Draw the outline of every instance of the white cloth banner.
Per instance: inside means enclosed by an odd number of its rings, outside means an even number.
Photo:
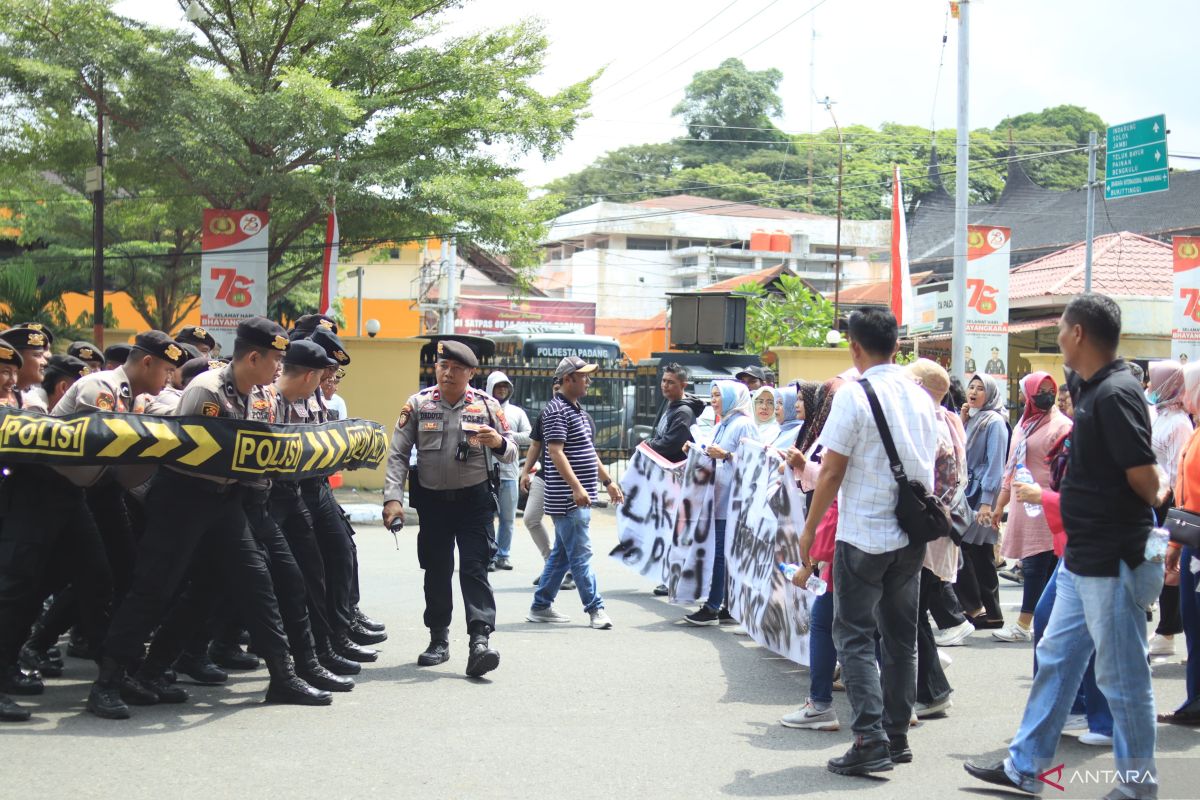
[[[670,602],[678,604],[695,604],[707,598],[711,587],[715,554],[715,523],[714,510],[715,466],[713,460],[696,447],[690,447],[683,466],[676,509],[677,513],[674,536],[666,557],[665,578]]]
[[[774,448],[744,438],[738,449],[725,541],[728,576],[728,605],[730,612],[743,626],[755,642],[801,665],[809,664],[809,635],[813,594],[789,582],[777,568],[779,563],[800,563],[799,539],[804,523],[804,497],[788,470],[781,474],[782,458]]]
[[[609,555],[641,575],[657,582],[664,582],[666,554],[672,543],[675,531],[676,507],[679,498],[684,462],[672,463],[642,443],[636,450],[620,483],[625,499],[617,508],[618,544]]]

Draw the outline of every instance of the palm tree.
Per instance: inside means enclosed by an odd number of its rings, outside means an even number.
[[[87,270],[81,260],[66,259],[50,250],[39,253],[39,259],[26,255],[0,262],[0,326],[7,328],[20,323],[35,322],[44,324],[54,332],[57,339],[64,342],[91,337],[92,314],[81,313],[73,322],[68,319],[64,295],[71,292],[87,292],[91,288]]]

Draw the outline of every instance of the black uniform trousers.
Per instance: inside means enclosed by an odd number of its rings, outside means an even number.
[[[34,466],[17,466],[0,489],[0,667],[16,663],[20,649],[42,609],[44,598],[68,581],[75,587],[83,633],[92,641],[103,639],[112,609],[113,579],[101,536],[85,502],[85,491],[52,470]]]
[[[327,587],[324,560],[316,536],[311,515],[301,496],[299,485],[294,482],[274,481],[270,493],[270,514],[281,530],[302,573],[305,585],[308,611],[313,634],[319,641],[328,638],[332,632],[329,619]]]
[[[195,569],[191,586],[172,613],[172,619],[160,629],[158,636],[172,639],[169,651],[182,652],[187,635],[206,620],[220,594],[219,581],[222,574],[242,609],[259,653],[268,656],[287,654],[288,645],[265,555],[249,531],[242,503],[243,487],[237,484],[221,484],[164,468],[155,476],[145,502],[146,530],[140,542],[132,587],[115,614],[104,646],[106,654],[128,667],[142,655],[147,636],[161,622],[196,556],[212,562],[207,569]]]
[[[917,650],[917,702],[932,704],[950,694],[952,690],[939,659],[938,650],[927,612],[941,595],[941,581],[930,569],[921,568],[918,603]]]
[[[489,635],[495,629],[496,617],[495,599],[488,580],[487,567],[496,552],[492,523],[494,508],[488,484],[484,482],[475,486],[457,490],[438,491],[421,488],[416,500],[420,526],[417,538],[417,551],[420,565],[425,572],[424,589],[426,604],[423,623],[432,630],[448,628],[452,620],[453,600],[452,580],[454,569],[454,550],[457,543],[460,559],[459,578],[465,609],[468,633]]]
[[[356,548],[341,517],[341,513],[326,479],[319,477],[300,480],[301,494],[312,518],[314,532],[324,562],[329,622],[336,636],[350,628],[354,620],[352,589],[356,557]]]
[[[314,641],[308,610],[307,586],[304,575],[282,531],[272,515],[270,504],[270,487],[246,487],[244,495],[244,507],[250,530],[267,555],[269,569],[285,631],[294,654],[310,653],[314,651]]]

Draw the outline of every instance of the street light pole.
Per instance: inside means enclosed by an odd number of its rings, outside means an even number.
[[[843,197],[842,193],[843,181],[843,167],[844,141],[840,126],[832,109],[834,102],[827,96],[822,102],[832,119],[838,136],[838,174],[835,251],[835,304],[834,330],[838,329],[840,316],[840,284],[842,264],[841,259],[841,228],[843,209]]]

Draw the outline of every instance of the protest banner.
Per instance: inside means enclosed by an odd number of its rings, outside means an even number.
[[[619,542],[609,555],[637,573],[658,582],[664,582],[665,556],[673,541],[676,521],[676,504],[679,498],[684,462],[670,462],[643,443],[636,450],[621,481],[625,502],[617,506],[617,526]]]
[[[680,476],[679,498],[676,503],[676,524],[671,546],[667,552],[664,578],[670,602],[678,604],[696,604],[707,597],[712,582],[715,534],[713,509],[715,472],[714,462],[698,448],[691,447]]]
[[[812,594],[788,581],[777,568],[778,563],[800,563],[799,537],[803,527],[804,498],[789,471],[779,472],[784,462],[776,449],[751,440],[743,440],[738,449],[726,535],[726,560],[728,575],[728,605],[730,612],[743,626],[754,641],[799,664],[808,665]]]

